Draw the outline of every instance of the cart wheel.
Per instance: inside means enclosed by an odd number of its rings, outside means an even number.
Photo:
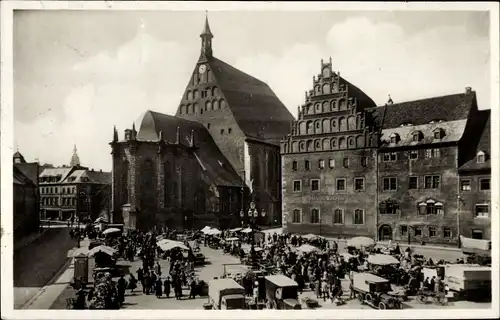
[[[364,298],[367,302],[371,302],[372,300],[372,296],[370,294],[366,294]]]
[[[417,296],[417,300],[421,303],[425,303],[426,301],[426,296],[422,294],[421,294]]]
[[[361,293],[357,293],[357,297],[358,299],[361,303],[362,305],[364,301],[364,299],[363,294]]]
[[[381,310],[385,310],[387,308],[385,303],[384,302],[380,302],[378,306],[379,309]]]
[[[439,304],[441,301],[440,302],[440,297],[437,295],[432,297],[433,301],[435,304]]]

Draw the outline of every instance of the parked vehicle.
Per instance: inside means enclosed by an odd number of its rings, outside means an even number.
[[[271,275],[265,277],[265,282],[267,305],[268,309],[301,309],[301,305],[298,300],[298,284],[293,280],[283,275]]]
[[[213,310],[218,310],[245,309],[245,289],[235,281],[232,279],[214,279],[209,282],[209,303],[212,307]]]
[[[402,309],[402,301],[398,298],[388,293],[392,291],[391,286],[388,280],[369,273],[363,273],[353,272],[352,276],[353,278],[353,289],[356,293],[361,303],[365,303],[371,306],[382,310],[387,309]]]
[[[445,284],[447,284],[450,290],[466,298],[477,298],[481,299],[490,297],[492,288],[491,281],[491,267],[487,266],[460,264],[451,264],[449,265],[445,265],[444,278]]]

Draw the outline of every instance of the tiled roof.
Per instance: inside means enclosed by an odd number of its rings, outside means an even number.
[[[460,171],[469,170],[477,170],[490,169],[491,167],[491,110],[481,110],[475,120],[476,121],[484,123],[479,140],[475,148],[473,150],[475,151],[469,153],[469,160],[464,163],[459,169]],[[483,151],[486,155],[484,163],[478,163],[476,155],[479,151]]]
[[[378,115],[384,114],[383,117],[382,128],[384,129],[400,127],[402,124],[409,123],[415,126],[427,124],[433,121],[441,120],[445,122],[458,120],[467,119],[470,111],[475,101],[475,92],[467,93],[455,94],[424,99],[393,104],[375,108],[376,109],[371,111]]]
[[[464,132],[467,122],[466,118],[465,120],[460,120],[427,124],[412,126],[406,126],[387,129],[383,129],[381,135],[381,146],[385,148],[407,146],[413,146],[451,142],[458,142],[461,138]],[[442,129],[444,134],[441,139],[434,139],[434,131],[437,129]],[[399,141],[395,144],[390,144],[390,136],[393,134],[399,135]],[[421,140],[417,141],[413,141],[413,133],[418,131],[421,133]]]
[[[64,183],[81,183],[83,182],[88,183],[107,184],[111,184],[111,173],[109,172],[94,171],[85,169],[81,170],[76,170],[71,173],[64,181]],[[89,178],[85,181],[81,178]]]
[[[223,155],[207,130],[202,124],[192,121],[151,111],[147,111],[143,117],[139,127],[139,131],[137,135],[137,140],[150,141],[157,141],[159,138],[159,132],[162,131],[164,140],[170,143],[174,143],[176,138],[177,127],[180,127],[181,137],[181,142],[185,145],[189,145],[192,130],[194,130],[196,151],[195,155],[199,162],[201,167],[214,185],[227,186],[241,186],[242,183],[240,177]]]
[[[342,77],[340,77],[340,83],[343,84],[347,85],[349,97],[352,97],[356,98],[359,111],[364,109],[366,108],[375,107],[376,105],[374,101],[365,93],[360,89]]]
[[[40,177],[55,177],[60,176],[60,179],[56,182],[53,183],[59,183],[63,181],[71,171],[73,167],[65,167],[63,168],[48,168],[44,169],[40,175]]]
[[[17,168],[28,178],[36,185],[38,185],[39,167],[38,163],[16,163],[13,165]]]
[[[208,62],[214,74],[215,79],[227,101],[230,108],[238,124],[247,137],[251,137],[274,141],[278,143],[280,139],[287,135],[290,131],[290,124],[295,119],[267,84],[243,72],[216,58],[210,58]]]
[[[13,169],[13,183],[19,185],[27,186],[36,187],[36,184],[29,178],[25,175],[23,173],[17,166],[14,166]]]

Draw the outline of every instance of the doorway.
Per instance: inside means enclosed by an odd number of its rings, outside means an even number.
[[[387,241],[392,240],[392,228],[388,225],[381,225],[379,229],[379,240],[382,241]]]

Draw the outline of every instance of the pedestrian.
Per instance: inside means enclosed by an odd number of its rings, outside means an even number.
[[[170,279],[168,276],[164,282],[164,292],[167,298],[169,298],[170,293],[171,289],[171,284]]]
[[[137,287],[137,279],[132,275],[134,274],[130,274],[129,280],[128,283],[128,289],[132,290],[131,291],[131,294]]]
[[[125,292],[126,288],[126,281],[123,276],[122,274],[118,281],[117,286],[118,303],[121,305],[124,301]]]
[[[150,287],[151,285],[150,291],[153,292],[155,291],[155,286],[157,278],[156,274],[152,271],[151,270],[150,276],[151,280],[150,283]]]
[[[157,277],[161,277],[161,267],[158,261],[157,261],[156,265],[154,269],[155,273],[159,276]]]
[[[329,298],[329,286],[327,280],[326,282],[326,278],[324,278],[322,282],[322,293],[324,301],[326,301],[327,298]]]
[[[195,298],[196,290],[196,286],[197,284],[195,279],[193,278],[192,277],[190,284],[190,290],[189,299],[191,299],[191,296],[194,300]]]
[[[146,293],[144,294],[149,295],[151,287],[151,279],[150,274],[146,273],[145,274],[143,278],[143,293]]]
[[[159,299],[161,298],[163,293],[162,294],[162,289],[163,285],[161,280],[162,279],[158,277],[155,283],[155,294],[158,300]]]

